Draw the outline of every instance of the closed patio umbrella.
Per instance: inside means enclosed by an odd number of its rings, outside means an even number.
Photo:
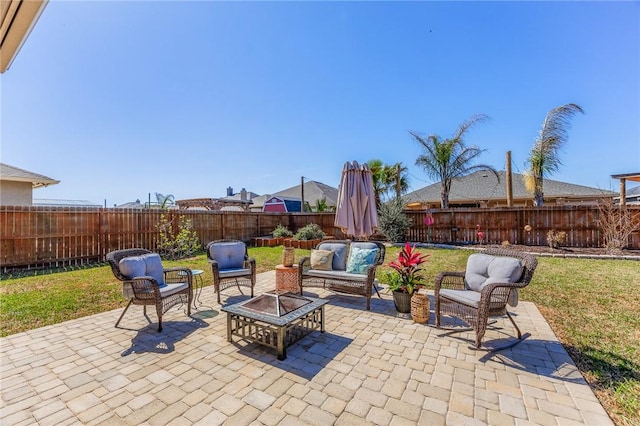
[[[346,162],[342,171],[341,181],[339,187],[334,225],[339,228],[348,235],[356,238],[367,237],[373,234],[378,225],[377,213],[375,203],[375,198],[373,188],[373,180],[371,172],[367,164],[360,165],[355,161],[351,162]]]

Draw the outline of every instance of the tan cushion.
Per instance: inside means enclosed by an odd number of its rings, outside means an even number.
[[[332,270],[333,252],[329,250],[312,250],[310,260],[311,268],[315,270],[319,270],[330,271]]]

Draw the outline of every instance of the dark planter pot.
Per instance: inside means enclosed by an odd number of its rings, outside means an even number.
[[[397,291],[392,291],[393,298],[396,310],[400,313],[411,313],[411,298],[412,296],[408,293]]]

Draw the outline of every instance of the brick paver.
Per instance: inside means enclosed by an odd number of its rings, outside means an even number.
[[[364,298],[311,289],[314,295],[328,298],[325,333],[314,332],[289,348],[286,360],[278,361],[274,351],[236,338],[232,344],[226,341],[226,317],[216,302],[212,287],[206,287],[201,296],[202,305],[188,319],[183,310],[174,308],[164,316],[163,333],[156,333],[155,314],[149,311],[150,325],[142,314],[142,307],[131,306],[118,329],[113,327],[121,309],[26,332],[0,339],[0,416],[3,426],[22,424],[168,424],[175,425],[252,424],[277,425],[333,424],[338,425],[473,424],[555,425],[562,424],[609,425],[613,424],[534,304],[523,302],[514,310],[521,328],[532,335],[514,348],[493,354],[469,349],[470,332],[445,337],[430,324],[414,324],[407,315],[397,314],[390,296],[382,291],[383,298],[373,297],[371,311],[364,311]],[[259,274],[256,295],[274,288],[274,272]],[[232,303],[247,299],[232,288],[223,292],[223,302]],[[492,329],[484,339],[498,341],[506,336]],[[510,323],[499,320],[498,325],[511,334]]]

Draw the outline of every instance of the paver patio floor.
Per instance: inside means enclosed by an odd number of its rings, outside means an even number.
[[[328,298],[325,333],[314,332],[287,349],[287,359],[278,361],[274,350],[239,340],[229,343],[226,338],[226,316],[215,302],[213,287],[206,287],[201,297],[203,304],[189,319],[182,309],[174,308],[166,314],[162,333],[158,333],[155,312],[149,309],[150,325],[138,305],[130,308],[118,328],[113,328],[121,309],[1,338],[1,425],[134,424],[164,425],[215,424],[314,425],[411,425],[569,425],[573,424],[612,425],[610,419],[534,304],[525,302],[513,309],[522,330],[532,335],[514,348],[491,354],[469,349],[472,332],[443,337],[443,331],[411,321],[410,317],[396,313],[390,294],[372,297],[372,311],[364,311],[365,298],[312,289],[308,294]],[[256,295],[274,289],[274,272],[259,274]],[[245,300],[234,288],[223,291],[223,303]],[[485,341],[496,342],[505,335],[496,330],[488,332]],[[495,324],[511,335],[511,324],[501,319]]]

